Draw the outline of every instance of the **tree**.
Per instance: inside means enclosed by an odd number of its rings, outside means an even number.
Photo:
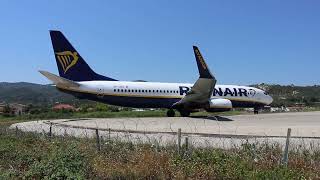
[[[7,117],[9,117],[13,115],[12,113],[12,109],[11,108],[8,104],[4,106],[4,109],[3,113],[4,111],[3,115]]]
[[[310,100],[312,102],[319,102],[319,99],[315,97],[311,97]]]
[[[9,105],[8,104],[4,106],[4,113],[6,114],[10,114],[11,113],[11,109]]]

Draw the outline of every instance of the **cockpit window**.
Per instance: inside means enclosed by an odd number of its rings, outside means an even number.
[[[265,95],[270,95],[266,92],[264,92]]]

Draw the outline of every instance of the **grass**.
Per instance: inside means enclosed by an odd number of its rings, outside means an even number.
[[[215,148],[197,148],[190,146],[187,151],[184,146],[181,154],[177,153],[175,145],[159,146],[154,146],[150,144],[123,142],[114,139],[108,140],[103,144],[101,151],[96,150],[95,139],[79,138],[64,136],[50,138],[40,134],[17,132],[7,129],[10,124],[17,122],[36,119],[99,117],[157,117],[165,116],[166,111],[150,111],[138,112],[125,111],[119,112],[58,113],[54,112],[43,114],[22,116],[18,118],[10,117],[0,117],[0,179],[318,179],[320,175],[320,146],[314,146],[312,151],[302,147],[290,150],[288,167],[281,165],[282,147],[278,144],[259,143],[253,144],[245,143],[241,146],[226,150]],[[223,115],[233,115],[243,112],[232,111]],[[203,116],[207,113],[195,113],[196,116]]]
[[[305,112],[316,111],[320,111],[320,106],[316,106],[314,107],[307,107],[302,110]]]
[[[320,147],[315,148],[313,151],[299,150],[292,150],[289,155],[289,163],[287,167],[281,165],[282,149],[278,144],[270,144],[264,143],[258,144],[250,144],[246,143],[241,146],[227,150],[212,148],[196,148],[191,146],[187,151],[183,146],[182,154],[178,154],[174,145],[170,145],[163,147],[155,147],[150,144],[133,144],[129,142],[123,142],[115,140],[107,140],[103,145],[101,151],[96,151],[95,139],[82,139],[65,136],[49,138],[39,134],[27,133],[19,132],[16,136],[15,132],[2,129],[0,131],[0,179],[315,179],[320,177]]]

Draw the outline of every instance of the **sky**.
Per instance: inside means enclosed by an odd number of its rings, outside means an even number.
[[[0,0],[0,81],[11,82],[29,82],[45,84],[51,83],[37,71],[44,70],[58,74],[48,30],[61,30],[81,55],[96,72],[120,80],[141,80],[161,82],[183,82],[194,83],[198,77],[198,72],[192,49],[193,44],[198,46],[211,71],[215,76],[219,84],[231,84],[246,85],[258,83],[308,85],[320,84],[320,0],[260,0],[223,0],[219,1],[211,0],[190,1],[186,0],[163,0],[159,1],[141,0],[134,1],[82,0],[36,0],[32,1]]]

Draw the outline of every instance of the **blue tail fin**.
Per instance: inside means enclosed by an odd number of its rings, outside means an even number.
[[[60,31],[50,31],[50,34],[54,51],[57,64],[59,72],[59,75],[64,78],[74,81],[89,81],[100,80],[111,81],[115,81],[117,80],[107,77],[103,76],[94,72],[70,43]]]

